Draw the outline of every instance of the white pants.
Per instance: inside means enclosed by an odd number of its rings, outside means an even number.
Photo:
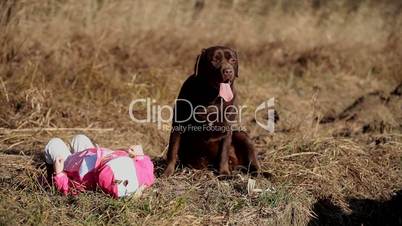
[[[87,136],[80,134],[75,136],[74,136],[70,144],[70,148],[59,138],[52,138],[48,143],[45,148],[44,153],[45,151],[45,159],[46,163],[51,164],[55,161],[57,157],[61,157],[65,160],[70,154],[71,156],[71,150],[73,153],[82,151],[91,148],[95,147],[95,146]]]

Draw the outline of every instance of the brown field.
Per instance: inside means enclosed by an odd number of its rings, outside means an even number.
[[[1,0],[0,8],[0,225],[33,224],[49,225],[108,224],[157,225],[227,225],[292,225],[347,224],[355,225],[402,224],[402,32],[402,2],[395,0],[378,1],[282,0],[204,0],[147,1],[143,0],[91,0],[85,1],[63,0]],[[248,174],[234,173],[234,178],[222,180],[211,172],[179,168],[171,178],[158,178],[155,185],[146,191],[140,199],[132,198],[115,200],[99,192],[89,192],[69,197],[60,196],[46,180],[46,172],[42,157],[43,147],[49,139],[56,136],[68,139],[75,133],[85,133],[104,146],[116,148],[141,143],[146,152],[154,157],[158,175],[163,167],[162,155],[168,143],[169,131],[159,129],[155,123],[140,124],[130,121],[128,110],[131,99],[151,97],[159,104],[172,105],[185,78],[192,73],[195,60],[201,49],[213,45],[228,45],[238,50],[240,55],[240,76],[236,84],[242,104],[255,106],[274,96],[276,100],[275,108],[279,116],[275,133],[269,133],[258,126],[253,119],[253,111],[248,112],[243,122],[256,146],[263,169],[271,173],[271,178],[255,177],[256,187],[264,190],[259,193],[247,193]],[[113,128],[113,130],[84,130],[95,128]],[[62,128],[78,128],[70,131]]]

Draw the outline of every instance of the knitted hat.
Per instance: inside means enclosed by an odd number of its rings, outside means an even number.
[[[103,162],[98,171],[98,184],[104,192],[108,193],[114,197],[122,197],[127,196],[135,192],[139,187],[139,183],[137,177],[135,164],[133,159],[127,156],[119,156]]]

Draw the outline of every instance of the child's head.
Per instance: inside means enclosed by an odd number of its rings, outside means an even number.
[[[131,158],[126,156],[122,156],[110,160],[105,162],[104,163],[99,170],[98,183],[102,190],[110,194],[115,197],[120,197],[127,196],[133,193],[138,189],[139,185],[136,172],[136,168],[134,164],[134,160]]]
[[[154,181],[153,169],[153,165],[151,161],[148,156],[140,156],[143,158],[139,159],[137,157],[133,159],[128,156],[118,156],[118,157],[110,159],[101,163],[99,170],[98,179],[98,183],[102,190],[110,194],[114,197],[122,197],[130,195],[136,192],[139,187],[143,186],[147,187],[152,185]]]

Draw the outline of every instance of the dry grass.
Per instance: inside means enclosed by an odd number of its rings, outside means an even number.
[[[8,0],[0,2],[0,128],[0,152],[1,168],[0,207],[0,224],[103,224],[166,225],[174,224],[305,225],[313,218],[312,206],[318,200],[327,198],[346,211],[352,211],[348,203],[349,198],[388,200],[393,192],[401,189],[402,145],[401,97],[390,93],[402,80],[402,29],[401,4],[397,1],[289,1],[235,0],[205,1],[203,8],[194,7],[194,1],[175,0],[163,3],[156,1],[107,1],[61,1]],[[252,107],[271,97],[275,97],[280,118],[275,135],[260,129],[252,119],[252,111],[247,112],[244,123],[258,149],[263,167],[274,175],[271,179],[257,177],[257,187],[265,191],[259,194],[247,194],[247,181],[250,175],[236,174],[232,179],[221,180],[210,172],[181,169],[171,178],[158,180],[153,188],[147,190],[141,199],[114,200],[100,193],[90,192],[74,197],[61,197],[43,179],[46,172],[41,164],[41,152],[48,139],[56,135],[68,140],[75,131],[24,131],[23,129],[43,127],[50,128],[114,128],[113,132],[87,131],[88,135],[103,146],[122,147],[140,142],[151,156],[159,156],[167,145],[168,131],[158,130],[156,124],[136,124],[131,122],[127,113],[131,99],[150,97],[162,104],[172,104],[185,77],[191,73],[196,56],[202,48],[216,44],[229,45],[239,50],[241,73],[238,83],[238,90],[242,103]],[[363,96],[364,101],[345,111],[356,99]],[[334,117],[333,123],[320,124],[319,119]],[[157,160],[158,168],[163,167],[163,163]],[[366,95],[380,90],[381,94]]]

